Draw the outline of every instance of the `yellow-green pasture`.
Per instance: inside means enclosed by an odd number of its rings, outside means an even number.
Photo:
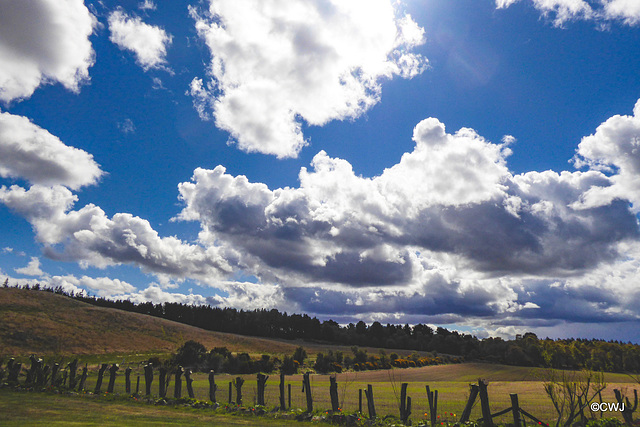
[[[482,378],[489,382],[488,390],[492,414],[510,406],[510,393],[518,394],[521,408],[548,423],[554,423],[556,416],[553,406],[544,391],[542,378],[545,370],[509,366],[471,363],[458,365],[446,365],[383,371],[349,372],[337,375],[339,399],[342,412],[355,412],[359,406],[359,390],[366,388],[370,383],[373,387],[377,415],[399,414],[399,392],[401,383],[408,382],[408,396],[412,397],[413,406],[411,419],[415,420],[428,419],[428,405],[425,385],[438,392],[438,409],[437,414],[442,422],[454,422],[459,419],[469,395],[469,384]],[[329,375],[311,375],[311,381],[314,409],[330,410],[331,406],[329,392]],[[615,402],[613,388],[624,389],[630,396],[638,385],[628,376],[621,374],[606,374],[607,387],[602,394],[603,402]],[[302,391],[302,375],[286,376],[286,384],[291,384],[291,408],[306,408],[305,395]],[[257,404],[257,381],[255,375],[239,375],[246,381],[242,387],[243,405],[250,406]],[[238,375],[220,374],[215,376],[218,389],[216,396],[219,403],[229,404],[229,383]],[[195,372],[193,385],[196,400],[209,400],[209,389],[208,374]],[[275,374],[268,378],[265,396],[267,407],[279,406],[279,376]],[[137,376],[140,375],[140,393],[144,393],[144,378],[140,366],[136,365],[131,376],[132,388],[135,393]],[[117,375],[115,393],[125,394],[124,366]],[[86,390],[94,390],[97,372],[92,371],[86,383]],[[152,387],[152,394],[158,396],[158,376],[156,370]],[[479,402],[473,408],[471,419],[481,418]],[[172,375],[167,396],[174,397],[175,379]],[[499,423],[511,423],[511,413],[495,419]],[[102,393],[106,391],[108,383],[108,370],[103,380]],[[182,377],[182,396],[187,397],[186,382]],[[363,393],[363,410],[366,414],[366,398]],[[232,388],[232,401],[236,401],[236,391]],[[603,413],[604,417],[619,416],[613,413]],[[287,401],[288,406],[288,387],[286,387]]]

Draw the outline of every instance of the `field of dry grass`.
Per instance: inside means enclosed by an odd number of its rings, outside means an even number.
[[[6,355],[26,355],[34,353],[41,355],[67,354],[82,355],[124,353],[164,353],[173,352],[187,340],[196,340],[209,348],[224,346],[235,351],[256,354],[291,354],[299,343],[242,336],[217,332],[213,332],[150,316],[94,306],[67,297],[46,292],[27,291],[13,288],[0,288],[0,351]]]
[[[265,354],[280,356],[291,354],[299,346],[303,346],[310,355],[330,350],[350,353],[350,347],[297,340],[270,339],[210,331],[151,316],[95,306],[48,292],[41,292],[12,288],[0,288],[0,355],[23,356],[34,354],[41,356],[66,355],[101,355],[165,354],[172,353],[188,340],[198,341],[208,349],[225,346],[233,352],[246,352],[254,356]],[[378,349],[364,347],[372,354],[377,354]],[[403,355],[411,352],[395,350]]]

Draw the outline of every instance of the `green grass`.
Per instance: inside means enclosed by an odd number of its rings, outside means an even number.
[[[208,426],[299,426],[299,422],[263,417],[233,416],[205,409],[197,409],[178,407],[167,407],[151,405],[121,399],[113,401],[82,396],[57,395],[50,393],[16,392],[4,389],[0,391],[0,425],[4,426],[85,425],[117,426],[130,425],[142,426],[151,425],[169,426],[173,425]]]
[[[399,389],[402,382],[409,382],[408,395],[412,397],[413,404],[412,419],[416,421],[426,419],[428,410],[425,386],[438,391],[438,413],[441,421],[457,421],[468,399],[469,384],[481,378],[487,379],[491,411],[496,412],[511,406],[509,393],[517,393],[522,408],[548,423],[554,423],[556,414],[544,391],[540,375],[541,370],[497,365],[477,364],[464,364],[383,371],[351,372],[337,375],[340,407],[345,412],[357,412],[359,391],[372,383],[378,415],[399,415]],[[329,375],[311,375],[311,383],[315,409],[326,410],[331,407],[329,393]],[[603,402],[614,402],[613,388],[625,389],[631,394],[636,385],[629,377],[613,374],[607,374],[608,387],[603,393]],[[286,382],[292,385],[292,408],[306,408],[305,396],[302,392],[302,375],[286,376]],[[245,380],[243,387],[243,404],[250,407],[256,404],[257,386],[256,375],[241,375]],[[276,407],[279,402],[279,375],[270,375],[265,395],[267,407]],[[193,385],[196,399],[209,400],[209,386],[207,373],[195,373]],[[218,386],[217,401],[223,404],[228,403],[228,384],[236,376],[225,374],[218,374],[215,379]],[[124,365],[117,375],[115,393],[125,395]],[[132,387],[135,392],[137,375],[141,376],[140,392],[144,394],[144,377],[138,364],[132,374]],[[96,370],[92,370],[86,384],[86,390],[93,391],[97,376]],[[481,418],[480,406],[477,402],[471,414],[471,419]],[[511,414],[496,418],[496,422],[511,423]],[[153,394],[158,395],[158,376],[156,371],[152,389]],[[174,379],[172,377],[167,396],[174,396]],[[102,392],[106,391],[108,383],[108,373],[103,380]],[[182,396],[187,397],[186,383],[183,378]],[[366,399],[363,395],[363,409],[366,413]],[[605,414],[605,416],[616,416],[619,414]],[[231,398],[235,400],[235,388]]]

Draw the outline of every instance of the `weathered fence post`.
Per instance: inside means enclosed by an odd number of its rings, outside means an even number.
[[[402,383],[401,386],[400,410],[400,417],[403,423],[403,424],[407,424],[409,417],[411,413],[411,397],[407,397],[407,391],[408,383]]]
[[[427,384],[426,389],[430,411],[430,422],[432,427],[435,427],[437,424],[437,417],[438,395],[438,390],[431,391],[429,386]]]
[[[113,393],[115,384],[116,374],[119,369],[119,365],[118,364],[113,364],[110,369],[109,367],[110,375],[110,376],[107,393]]]
[[[233,383],[231,380],[228,385],[228,400],[229,404],[232,404],[233,402],[232,393]]]
[[[37,387],[42,387],[44,384],[43,360],[40,357],[37,361],[35,376],[35,383]]]
[[[18,383],[19,375],[22,365],[21,363],[17,362],[12,358],[9,362],[8,367],[8,383],[11,384],[16,384]]]
[[[139,395],[140,385],[140,375],[137,375],[136,390],[135,394],[138,396]]]
[[[519,409],[518,395],[514,393],[510,394],[510,396],[511,401],[512,405],[512,411],[513,417],[514,427],[520,427],[521,425],[520,408]]]
[[[311,373],[307,372],[303,374],[303,386],[302,391],[305,392],[307,408],[307,412],[311,413],[312,411],[313,413],[313,405],[311,389],[310,384],[310,378],[309,376],[310,374]]]
[[[257,404],[263,406],[265,406],[265,399],[264,395],[265,395],[266,382],[269,377],[261,373],[260,373],[258,374],[257,375]]]
[[[471,412],[479,391],[478,385],[474,384],[470,384],[470,393],[469,398],[461,416],[460,421],[461,424],[468,422],[470,417]]]
[[[145,383],[145,392],[146,396],[150,396],[151,394],[151,387],[153,380],[153,366],[150,364],[148,364],[144,366]]]
[[[175,378],[174,397],[177,398],[181,398],[182,384],[182,379],[181,377],[184,372],[184,370],[182,366],[178,366],[175,373]]]
[[[375,403],[374,404],[373,389],[371,384],[367,385],[367,390],[366,388],[365,393],[367,400],[367,404],[369,416],[371,418],[376,418]]]
[[[291,409],[291,402],[292,390],[292,386],[289,382],[289,384],[287,384],[288,392],[288,409]]]
[[[77,383],[77,379],[76,377],[77,373],[78,359],[76,358],[71,362],[67,365],[69,369],[69,377],[68,388],[72,390],[76,387]]]
[[[195,397],[194,391],[192,386],[193,380],[191,377],[192,372],[190,369],[186,369],[184,373],[187,390],[189,398],[194,399]]]
[[[32,354],[29,358],[29,359],[31,363],[30,369],[27,371],[27,375],[25,381],[25,386],[29,386],[33,384],[34,382],[36,369],[36,365],[37,363],[35,355]]]
[[[583,409],[587,405],[583,405],[581,396],[578,396],[578,409],[582,426],[586,426],[586,420]]]
[[[620,390],[614,388],[614,394],[616,399],[620,405],[624,405],[624,410],[622,411],[622,415],[625,422],[629,427],[633,425],[633,414],[636,410],[638,405],[638,394],[636,389],[634,389],[634,404],[632,405],[627,396],[626,403],[622,395]]]
[[[491,416],[487,387],[487,383],[480,378],[478,382],[479,389],[479,393],[481,405],[483,424],[486,427],[493,427],[492,414]]]
[[[50,378],[50,374],[51,368],[49,365],[45,365],[43,369],[43,386],[46,386],[49,382]]]
[[[68,376],[68,371],[65,369],[63,372],[62,378],[60,382],[60,386],[62,387],[66,387],[66,384]]]
[[[210,370],[209,377],[208,376],[209,382],[209,396],[210,400],[212,403],[216,403],[216,396],[217,386],[215,383],[215,374],[213,370]]]
[[[281,370],[280,375],[279,391],[280,397],[279,395],[280,406],[280,410],[283,411],[286,409],[285,406],[285,374]]]
[[[132,370],[129,366],[125,370],[125,390],[126,394],[131,394],[131,379],[130,377]]]
[[[104,373],[108,367],[108,364],[104,363],[105,364],[102,364],[99,370],[98,375],[97,382],[94,390],[94,394],[98,394],[100,393],[103,379]],[[53,381],[53,374],[52,376],[52,383]],[[54,364],[54,368],[55,370],[55,366]]]
[[[332,409],[333,412],[338,412],[340,408],[339,407],[338,389],[337,380],[335,376],[331,376],[330,379],[330,397]]]
[[[84,391],[85,385],[86,380],[88,376],[88,367],[86,363],[85,366],[83,369],[79,382],[78,387],[78,391],[80,392]]]
[[[233,382],[233,384],[236,390],[236,404],[239,406],[243,405],[242,404],[242,386],[244,383],[244,379],[240,378],[242,377],[237,377]]]
[[[168,388],[168,384],[166,384],[167,374],[167,368],[163,366],[162,365],[159,369],[159,397],[164,398],[166,397],[166,392]]]
[[[362,413],[363,394],[363,390],[361,389],[359,389],[359,407],[358,412],[361,413]]]
[[[59,381],[58,377],[60,366],[61,365],[57,362],[53,364],[51,376],[51,384],[54,388],[55,387],[59,386]]]

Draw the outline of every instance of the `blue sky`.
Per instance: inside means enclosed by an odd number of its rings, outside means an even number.
[[[14,283],[38,282],[113,298],[200,303],[249,309],[269,307],[347,322],[359,320],[443,325],[481,335],[511,336],[528,330],[551,337],[581,336],[639,341],[640,228],[637,215],[640,204],[640,7],[635,0],[468,0],[376,1],[282,0],[124,1],[38,0],[0,3],[0,274]]]

